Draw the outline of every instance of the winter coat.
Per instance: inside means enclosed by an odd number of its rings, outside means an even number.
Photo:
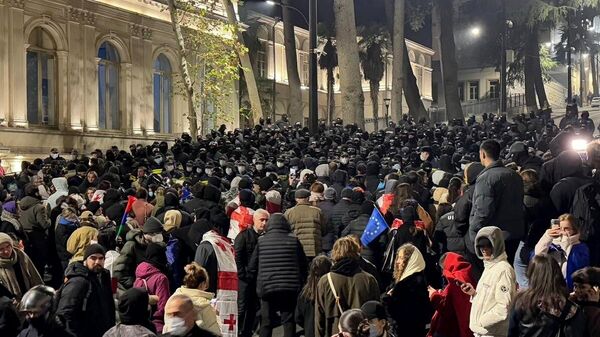
[[[552,188],[550,192],[550,197],[556,210],[557,210],[558,214],[563,214],[568,213],[571,209],[575,195],[578,189],[583,186],[593,182],[592,178],[588,177],[578,176],[576,177],[569,177],[563,178],[555,184]]]
[[[155,337],[156,334],[144,327],[140,325],[133,325],[117,324],[117,325],[108,330],[102,337],[123,337],[127,336],[144,337]]]
[[[109,205],[105,208],[104,209],[105,205],[103,203],[103,214],[108,218],[118,224],[121,220],[125,211],[126,203],[127,202],[116,202]]]
[[[289,292],[298,293],[302,288],[308,271],[307,260],[300,240],[291,232],[291,228],[289,222],[280,214],[274,214],[268,222],[266,233],[259,238],[251,258],[248,270],[251,276],[256,275],[256,285],[257,295],[261,298],[271,294],[283,292]]]
[[[43,284],[43,280],[32,262],[25,252],[17,248],[13,248],[13,253],[9,259],[0,258],[0,284],[13,294],[18,300],[32,287]]]
[[[116,277],[119,283],[118,285],[120,289],[124,290],[132,287],[135,280],[135,269],[143,260],[147,246],[143,239],[143,235],[141,230],[130,230],[126,236],[126,242],[120,252],[120,255],[114,263],[113,271],[114,277]]]
[[[347,172],[341,169],[337,169],[339,170],[334,171],[332,175],[332,187],[336,190],[336,194],[339,201],[341,198],[341,191],[346,187],[348,180],[348,176]]]
[[[56,192],[49,196],[47,200],[47,204],[49,205],[50,209],[52,209],[57,206],[57,200],[62,196],[66,196],[69,194],[68,191],[68,186],[67,179],[64,177],[58,177],[52,179],[52,185],[56,188]]]
[[[383,232],[379,237],[370,242],[368,246],[362,248],[361,252],[361,256],[376,266],[377,269],[380,269],[382,264],[383,254],[387,245],[387,233]],[[351,221],[349,225],[342,231],[342,236],[353,235],[361,237],[370,218],[370,214],[361,214],[359,217]]]
[[[327,276],[330,275],[335,291],[339,297],[339,303],[343,311],[350,309],[358,309],[367,301],[379,299],[379,287],[375,278],[371,275],[361,270],[358,261],[353,259],[347,258],[339,261],[332,266],[331,272],[323,276],[318,282],[315,303],[315,337],[328,337],[338,333],[338,326],[341,313],[332,290]]]
[[[314,336],[315,330],[315,310],[314,301],[312,302],[307,299],[300,294],[297,299],[295,311],[294,315],[295,321],[297,325],[304,329],[303,336]]]
[[[196,325],[204,329],[209,331],[218,336],[222,335],[220,329],[215,309],[211,306],[211,301],[215,296],[215,294],[197,289],[193,289],[182,287],[175,290],[174,295],[187,295],[192,301],[197,314]],[[170,331],[171,327],[166,323],[163,330]]]
[[[468,232],[468,224],[458,222],[455,217],[456,212],[450,212],[441,216],[436,226],[434,234],[435,241],[440,244],[441,248],[440,253],[453,252],[462,255],[466,254],[467,250],[466,245],[465,236]]]
[[[432,315],[432,309],[427,290],[427,282],[425,277],[425,273],[422,271],[413,274],[398,282],[390,286],[387,292],[382,295],[381,301],[390,317],[397,336],[401,336],[424,337],[426,332],[425,326],[430,322]]]
[[[513,170],[504,167],[500,161],[493,163],[481,172],[477,178],[473,196],[473,206],[470,214],[469,223],[470,238],[475,239],[478,231],[485,226],[497,226],[509,235],[503,238],[506,240],[519,240],[524,236],[525,232],[523,221],[523,208],[521,204],[524,191],[522,178]],[[475,249],[469,245],[468,249]],[[517,204],[515,208],[515,201]]]
[[[66,246],[66,250],[72,256],[69,262],[82,261],[84,256],[85,248],[90,245],[92,240],[98,240],[98,230],[92,227],[88,226],[84,226],[75,230],[71,235],[67,241]]]
[[[167,206],[166,206],[162,209],[161,213],[157,213],[156,218],[162,223],[166,222],[165,221],[165,216],[168,210],[176,210],[180,212],[181,214],[181,222],[179,227],[186,227],[190,225],[194,222],[192,216],[187,212],[183,210],[179,209],[179,207]]]
[[[0,298],[0,335],[5,336],[16,336],[21,328],[21,323],[16,309],[12,299],[6,296],[2,295]]]
[[[112,296],[110,276],[108,271],[104,269],[98,274],[92,272],[80,262],[76,262],[69,265],[65,273],[66,282],[58,292],[58,303],[57,314],[66,324],[67,330],[79,337],[100,337],[108,330],[115,325],[115,304]]]
[[[583,302],[578,304],[585,314],[587,321],[586,325],[588,330],[589,336],[600,336],[600,303],[596,302],[597,303],[589,302]]]
[[[147,200],[139,199],[134,201],[132,205],[132,210],[135,216],[134,217],[140,227],[144,227],[143,226],[147,218],[151,216],[154,206],[146,201]]]
[[[235,257],[237,269],[238,277],[239,280],[251,283],[253,280],[248,270],[251,258],[258,241],[259,235],[251,226],[237,235],[234,241]]]
[[[588,332],[586,328],[587,318],[582,309],[568,300],[567,304],[562,308],[561,312],[549,312],[542,310],[532,313],[524,309],[515,308],[511,313],[510,318],[508,337],[553,337],[557,336],[566,337],[579,337],[596,336]]]
[[[67,242],[69,238],[76,229],[80,227],[78,221],[70,220],[66,218],[59,214],[56,225],[55,232],[55,241],[56,251],[60,260],[65,264],[71,258],[71,254],[67,250]]]
[[[147,290],[149,295],[157,295],[158,297],[157,307],[151,316],[153,317],[152,321],[156,328],[157,332],[162,332],[164,321],[164,311],[167,301],[170,296],[169,283],[168,277],[160,270],[148,262],[142,262],[137,267],[135,273],[136,278],[133,287],[143,288]]]
[[[46,231],[50,225],[50,220],[49,220],[46,208],[43,205],[41,200],[30,196],[25,196],[19,203],[19,207],[21,211],[19,218],[24,230],[27,232],[32,231]]]
[[[526,229],[526,235],[523,239],[524,245],[520,252],[520,256],[521,260],[528,263],[529,261],[535,246],[548,228],[551,219],[559,217],[559,215],[554,208],[553,204],[548,195],[542,195],[541,189],[535,186],[530,188],[526,187],[525,189],[524,202],[524,218]]]
[[[348,213],[352,204],[351,200],[341,199],[337,203],[332,210],[331,217],[332,224],[336,232],[338,236],[345,227],[342,221],[343,217]]]
[[[216,255],[213,247],[211,243],[207,241],[202,241],[198,246],[195,255],[194,261],[203,266],[206,270],[210,281],[211,280],[218,280],[218,263]],[[208,292],[217,293],[217,282],[209,282]]]
[[[326,232],[326,221],[320,209],[306,204],[299,204],[285,212],[285,217],[289,222],[294,233],[302,244],[306,257],[314,257],[322,252],[322,243],[321,245],[322,234]]]
[[[430,296],[430,300],[435,311],[431,323],[431,328],[427,337],[442,336],[471,337],[474,335],[469,328],[469,316],[471,309],[470,297],[461,290],[459,284],[466,283],[470,283],[476,287],[476,282],[471,273],[471,266],[461,255],[453,253],[448,253],[445,258],[442,273],[447,282],[446,287],[440,291],[436,291]]]
[[[2,211],[0,218],[0,232],[9,234],[13,234],[17,238],[25,242],[27,241],[27,236],[24,231],[22,226],[16,215],[10,213],[6,211]]]
[[[480,238],[486,237],[492,244],[493,248],[493,259],[489,261],[484,261],[484,270],[476,288],[476,295],[472,297],[471,301],[472,305],[470,315],[470,322],[469,327],[476,334],[488,336],[507,336],[508,332],[508,325],[510,308],[516,291],[516,278],[515,273],[510,263],[508,262],[501,230],[496,227],[485,227],[480,230],[475,239],[475,243]],[[479,258],[483,259],[481,253],[478,249],[476,253]]]
[[[60,318],[56,317],[52,322],[45,326],[43,331],[39,331],[38,329],[31,325],[24,329],[19,333],[17,337],[75,337],[75,335],[68,331],[63,323],[58,319]]]
[[[472,208],[473,194],[475,189],[474,186],[468,186],[464,191],[462,196],[458,198],[459,199],[455,202],[454,209],[454,219],[460,223],[465,224],[469,224],[469,218]]]
[[[331,250],[335,241],[337,232],[333,224],[332,218],[333,210],[336,204],[333,200],[324,200],[317,203],[317,206],[321,211],[324,217],[326,225],[326,231],[322,233],[322,250],[327,252]]]
[[[536,245],[535,250],[535,255],[548,254],[554,257],[557,261],[566,280],[569,290],[573,290],[573,285],[572,274],[576,271],[585,267],[590,266],[590,254],[587,244],[579,242],[579,235],[577,234],[570,237],[567,239],[571,242],[565,247],[561,245],[560,238],[556,240],[546,233],[545,233]]]

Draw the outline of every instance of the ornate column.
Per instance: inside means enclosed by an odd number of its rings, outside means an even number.
[[[9,33],[8,26],[8,6],[0,2],[0,83],[6,84],[5,90],[0,90],[0,125],[5,126],[8,124],[9,100],[9,94],[11,90],[11,82],[9,82],[9,59],[8,54],[9,50],[8,43],[8,37]]]
[[[95,15],[92,12],[82,11],[81,20],[83,27],[83,59],[82,70],[84,85],[83,99],[85,122],[84,120],[85,129],[91,131],[98,130],[98,80],[97,76],[98,72],[98,62],[96,44]]]
[[[68,108],[68,87],[67,80],[68,68],[67,63],[68,55],[68,51],[57,51],[57,82],[56,86],[57,90],[58,122],[58,128],[62,131],[67,130],[71,127],[70,122],[71,121],[70,112]]]
[[[82,10],[70,7],[66,10],[66,16],[68,19],[66,32],[69,46],[69,52],[67,58],[68,79],[67,83],[68,91],[68,102],[67,104],[68,118],[65,122],[71,130],[82,130],[85,119],[84,99],[85,79],[85,73],[83,70],[84,57],[83,52],[82,26],[80,24],[83,14]]]
[[[121,130],[128,134],[128,135],[132,134],[133,127],[132,126],[132,117],[131,115],[132,111],[131,107],[132,87],[132,63],[122,62],[120,65],[120,78],[119,95],[121,119]]]
[[[141,120],[143,129],[145,129],[147,134],[151,134],[154,133],[154,127],[153,123],[154,117],[153,83],[153,68],[154,62],[153,58],[152,29],[145,27],[142,28],[143,48],[143,63],[141,64],[142,70],[143,91],[142,96],[143,97],[142,114]]]
[[[144,74],[144,64],[143,43],[141,37],[141,26],[133,23],[130,23],[129,27],[131,39],[131,52],[133,79],[133,84],[131,90],[131,95],[130,99],[131,107],[131,132],[134,134],[142,134],[144,125],[143,116],[145,112],[145,104],[144,89],[146,84]]]
[[[9,95],[9,125],[20,127],[27,127],[26,94],[27,90],[26,85],[26,69],[25,56],[26,50],[24,36],[24,0],[8,0],[4,3],[8,5],[8,63],[10,66],[8,70],[8,82],[12,88]]]

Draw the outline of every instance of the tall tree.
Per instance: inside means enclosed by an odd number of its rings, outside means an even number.
[[[327,76],[327,119],[328,123],[332,123],[335,115],[335,110],[334,87],[335,82],[334,71],[338,64],[337,50],[330,35],[326,36],[327,41],[323,48],[323,50],[319,58],[319,67],[324,70],[326,70]]]
[[[441,28],[440,37],[441,70],[443,82],[446,111],[447,120],[459,119],[463,121],[464,117],[460,101],[458,91],[458,84],[457,73],[458,67],[456,59],[456,53],[454,37],[454,0],[434,0],[434,12],[438,16],[435,18],[439,23]]]
[[[338,51],[338,59],[340,70],[340,84],[343,120],[348,123],[355,123],[362,129],[364,129],[364,95],[362,89],[362,85],[359,60],[354,6],[354,2],[347,0],[334,0],[334,10],[336,33],[336,39]]]
[[[392,120],[400,121],[402,117],[403,94],[404,74],[404,62],[410,62],[408,59],[404,60],[404,47],[405,43],[404,39],[405,13],[405,0],[394,0],[393,13],[392,54],[393,54],[392,81],[392,96],[391,100]]]
[[[304,117],[303,112],[301,85],[298,68],[297,53],[294,26],[289,0],[282,0],[282,18],[284,29],[284,42],[288,82],[289,94],[289,107],[290,121],[294,123],[297,122],[303,122]]]
[[[359,42],[360,51],[359,54],[364,77],[369,82],[375,132],[379,130],[379,106],[378,99],[379,95],[380,83],[384,76],[386,61],[384,56],[386,53],[388,42],[388,34],[386,28],[382,26],[369,26],[367,27],[361,27],[360,32],[361,38]]]

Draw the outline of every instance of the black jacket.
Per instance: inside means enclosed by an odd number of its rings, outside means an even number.
[[[550,192],[550,197],[556,210],[557,210],[559,214],[562,214],[570,212],[577,189],[592,182],[592,178],[581,176],[574,176],[572,177],[567,177],[562,179],[555,184]]]
[[[374,240],[367,246],[362,249],[361,256],[377,267],[377,269],[381,269],[383,254],[387,245],[387,236],[384,231],[378,238]],[[346,228],[342,232],[342,236],[353,235],[361,237],[370,218],[370,214],[361,214],[356,219],[352,220]]]
[[[333,208],[331,214],[331,219],[333,226],[336,230],[336,234],[339,236],[344,227],[342,220],[344,216],[348,213],[352,204],[351,200],[341,199]]]
[[[299,292],[304,284],[304,281],[307,274],[307,260],[301,243],[291,231],[291,228],[289,223],[282,214],[273,214],[268,222],[266,233],[258,239],[258,242],[251,259],[249,269],[251,275],[256,275],[257,281],[257,293],[260,298],[273,293],[282,292]]]
[[[433,310],[429,300],[426,281],[424,272],[418,272],[391,286],[388,290],[392,291],[391,296],[387,292],[382,295],[381,300],[392,321],[392,325],[397,336],[407,336],[416,337],[425,336],[426,332],[425,326],[431,321]]]
[[[113,326],[115,325],[115,306],[112,294],[110,275],[108,271],[104,269],[98,274],[92,272],[80,262],[71,263],[65,272],[67,280],[63,287],[59,290],[57,315],[65,321],[67,329],[77,337],[100,337]]]
[[[204,241],[199,244],[195,254],[194,260],[199,264],[205,268],[209,277],[209,280],[218,280],[218,263],[214,249],[209,241]],[[209,282],[208,292],[216,293],[217,289],[217,281],[213,282]]]
[[[251,227],[250,227],[237,235],[234,241],[235,255],[238,277],[239,279],[248,283],[252,283],[253,279],[249,274],[247,270],[253,253],[257,244],[259,238],[259,234]]]
[[[466,247],[465,236],[468,231],[468,224],[456,221],[455,216],[455,212],[450,212],[441,216],[437,224],[434,235],[435,241],[440,246],[439,253],[454,252],[464,256],[467,252]]]
[[[563,313],[558,316],[543,311],[536,313],[529,313],[522,309],[513,309],[510,315],[508,337],[553,337],[557,336],[566,337],[586,337],[590,336],[586,330],[586,316],[581,308],[572,302],[568,302],[567,307],[563,309]]]
[[[322,250],[327,252],[331,250],[336,239],[337,232],[333,224],[332,218],[333,210],[336,204],[331,200],[325,200],[317,203],[317,207],[321,210],[326,223],[326,232],[322,234]]]
[[[44,327],[39,329],[34,327],[30,325],[19,333],[17,337],[75,337],[72,333],[67,330],[57,317]],[[15,336],[13,335],[6,335],[2,334],[2,336]]]

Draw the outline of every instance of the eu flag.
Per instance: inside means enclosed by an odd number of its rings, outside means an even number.
[[[374,240],[380,235],[385,232],[388,227],[386,222],[383,216],[380,212],[377,207],[375,207],[363,233],[361,237],[361,241],[364,246],[366,246]]]

